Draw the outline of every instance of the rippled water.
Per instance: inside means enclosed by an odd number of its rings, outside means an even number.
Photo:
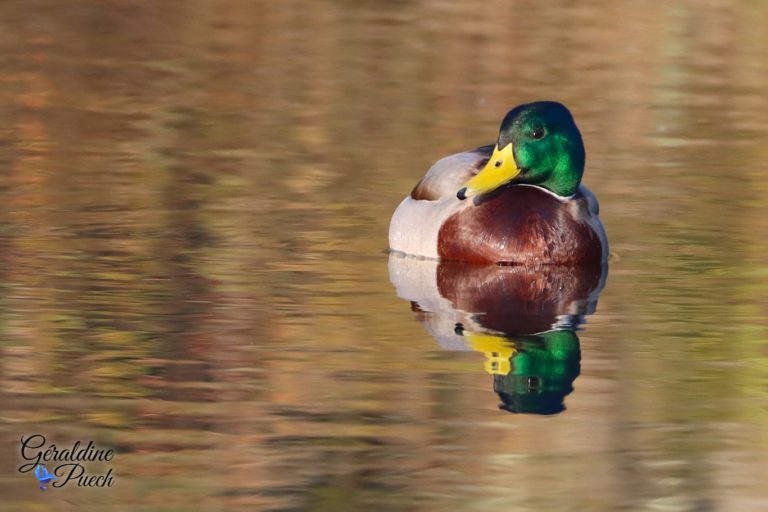
[[[768,510],[768,223],[768,94],[768,8],[762,2],[645,3],[437,2],[253,1],[71,2],[5,0],[0,6],[0,501],[1,510],[277,510],[754,511]],[[537,99],[559,99],[571,108],[585,138],[588,158],[585,182],[599,197],[613,255],[607,277],[598,275],[404,268],[385,254],[389,215],[430,164],[443,155],[493,142],[501,117],[512,105]],[[116,449],[111,489],[38,489],[32,474],[20,474],[19,439],[36,432],[63,446],[80,439]],[[544,335],[534,326],[560,316],[559,329]]]

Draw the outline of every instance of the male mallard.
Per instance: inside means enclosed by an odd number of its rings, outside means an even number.
[[[568,109],[558,102],[544,101],[521,105],[510,111],[502,121],[497,144],[445,157],[434,164],[395,211],[390,224],[389,241],[391,250],[417,256],[475,263],[540,264],[562,264],[575,265],[598,264],[607,258],[608,247],[604,229],[598,217],[598,203],[594,195],[580,183],[584,169],[585,153],[581,136]]]

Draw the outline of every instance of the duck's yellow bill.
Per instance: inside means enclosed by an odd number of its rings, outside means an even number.
[[[507,183],[521,173],[517,166],[514,157],[512,143],[508,143],[504,148],[500,150],[497,145],[494,149],[493,153],[485,167],[476,175],[465,183],[463,188],[457,192],[457,197],[462,200],[466,198],[489,192]]]

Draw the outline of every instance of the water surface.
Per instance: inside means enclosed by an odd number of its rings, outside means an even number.
[[[758,511],[768,508],[768,321],[768,176],[764,167],[768,156],[768,6],[749,1],[661,4],[473,2],[224,1],[72,2],[8,0],[0,5],[0,502],[3,510],[277,510]],[[514,414],[500,408],[499,381],[485,353],[467,344],[445,347],[391,282],[386,237],[390,213],[432,162],[444,155],[491,142],[507,109],[535,99],[557,99],[570,107],[588,146],[585,184],[597,194],[613,252],[607,281],[592,315],[581,317],[564,335],[565,409],[554,414]],[[115,485],[108,489],[38,489],[33,476],[18,474],[20,437],[38,432],[64,445],[80,438],[115,448]],[[508,357],[554,343],[514,333]]]

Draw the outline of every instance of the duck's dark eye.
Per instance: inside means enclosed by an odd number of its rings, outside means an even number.
[[[545,133],[543,128],[535,128],[531,133],[531,137],[534,139],[541,139],[544,135]]]

